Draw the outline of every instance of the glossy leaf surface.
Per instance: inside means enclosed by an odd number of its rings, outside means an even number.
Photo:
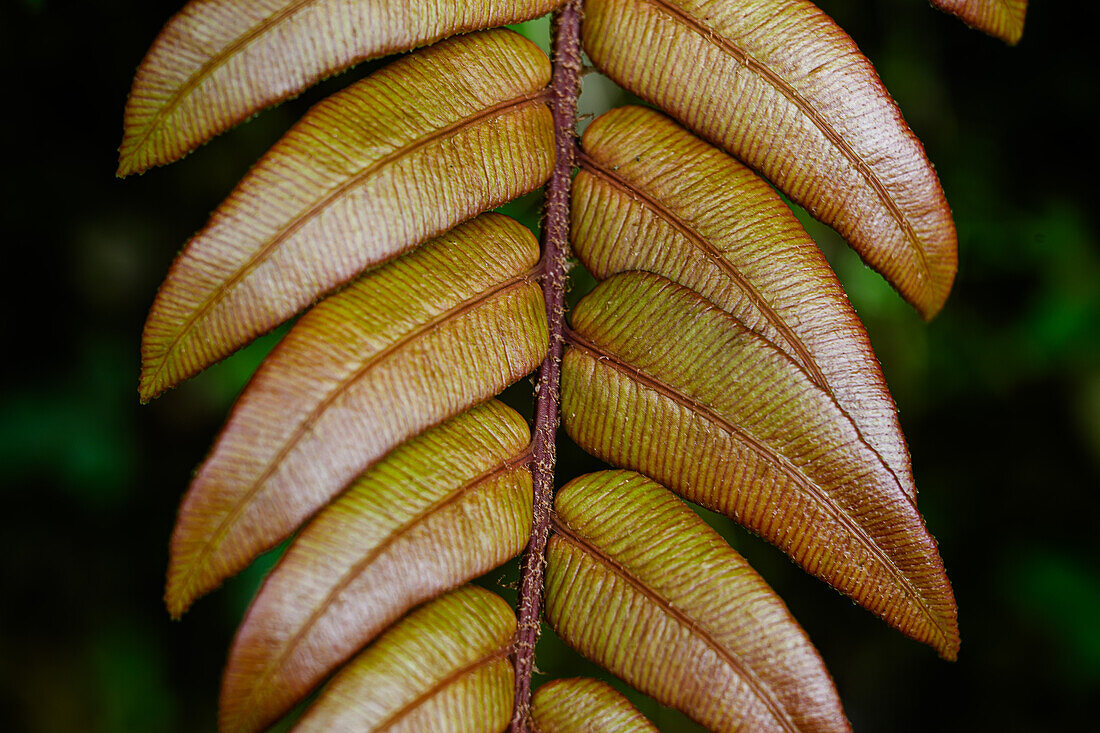
[[[508,656],[517,624],[512,611],[504,601],[489,591],[467,585],[412,612],[356,657],[330,682],[294,730],[300,732],[363,731],[465,733],[496,733],[505,729],[511,715],[514,675]]]
[[[551,119],[542,94],[549,77],[549,62],[540,49],[517,34],[503,30],[458,37],[401,59],[314,107],[248,174],[176,261],[152,308],[143,337],[142,397],[147,399],[194,374],[295,314],[322,295],[371,266],[389,259],[475,215],[537,187],[548,177],[554,158]]]
[[[177,616],[197,597],[247,565],[256,554],[278,543],[371,464],[408,438],[490,397],[535,368],[547,352],[548,334],[542,293],[530,272],[538,257],[538,245],[525,227],[498,214],[485,214],[386,266],[368,273],[303,316],[263,364],[243,394],[209,458],[200,469],[182,505],[172,541],[167,596],[168,609]]]
[[[781,349],[807,372],[813,382],[832,394],[869,445],[879,453],[910,497],[916,495],[908,452],[897,419],[895,407],[865,331],[824,256],[771,187],[738,162],[655,111],[637,106],[612,110],[593,122],[584,132],[582,167],[574,182],[572,240],[575,253],[598,279],[632,269],[658,273],[703,295]]]
[[[1013,45],[1019,41],[1023,33],[1028,0],[930,0],[931,4],[958,17],[969,25]]]
[[[955,602],[935,545],[908,495],[833,400],[782,352],[696,293],[650,273],[624,273],[604,281],[574,309],[572,343],[563,365],[563,423],[579,446],[612,464],[641,471],[689,499],[730,516],[782,549],[809,572],[816,574],[911,637],[934,646],[944,657],[955,658],[958,644]]]
[[[531,476],[528,468],[530,435],[526,422],[514,411],[495,400],[466,412],[396,448],[354,482],[350,488],[325,509],[296,538],[253,602],[233,645],[223,682],[221,711],[222,731],[257,731],[271,723],[313,688],[332,670],[411,607],[487,572],[520,552],[530,539],[532,504]]]
[[[813,4],[801,0],[592,0],[586,3],[585,48],[597,66],[611,78],[756,169],[816,217],[836,228],[872,267],[881,272],[926,319],[935,315],[948,295],[956,270],[956,233],[939,182],[922,149],[868,61],[851,39]]]
[[[638,474],[622,471],[584,475],[561,489],[555,500],[555,533],[550,539],[547,578],[547,619],[566,642],[643,691],[715,731],[844,731],[849,729],[830,678],[817,652],[777,596],[733,549],[667,489]]]
[[[449,35],[513,23],[546,13],[562,0],[516,0],[512,2],[421,0],[252,0],[193,0],[166,25],[138,69],[126,109],[123,140],[120,149],[119,176],[171,162],[262,109],[293,96],[326,77],[358,62],[434,42]]]
[[[532,729],[534,733],[657,733],[658,729],[649,722],[626,698],[605,682],[593,679],[576,678],[551,680],[543,685],[533,694],[531,716]]]

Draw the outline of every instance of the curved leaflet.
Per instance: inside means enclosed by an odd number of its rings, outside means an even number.
[[[274,721],[348,657],[413,606],[476,577],[518,554],[528,542],[531,529],[532,489],[528,466],[530,434],[524,419],[500,402],[492,401],[464,413],[404,443],[362,475],[303,529],[267,579],[242,623],[230,652],[222,687],[221,724],[222,731],[257,731]]]
[[[582,733],[598,731],[602,733],[658,733],[658,729],[651,723],[622,695],[607,683],[593,679],[575,678],[551,680],[542,685],[532,696],[531,721],[535,733]]]
[[[565,641],[637,688],[678,709],[713,731],[849,731],[831,679],[815,649],[776,595],[731,547],[667,489],[634,472],[611,471],[586,475],[562,487],[555,500],[555,532],[548,547],[547,620]]]
[[[515,33],[501,30],[454,38],[398,61],[316,106],[255,166],[180,255],[158,293],[143,332],[141,394],[147,400],[219,360],[371,266],[390,259],[469,218],[537,187],[548,177],[554,158],[552,124],[542,91],[549,79],[549,61],[535,45]]]
[[[612,464],[641,471],[690,500],[730,516],[784,550],[795,561],[911,637],[934,646],[945,658],[955,658],[958,642],[955,601],[935,545],[909,497],[832,398],[783,353],[696,293],[650,273],[622,273],[603,282],[576,307],[563,368],[562,412],[565,429],[581,447]]]
[[[118,175],[123,176],[173,161],[262,109],[294,96],[324,78],[359,62],[435,42],[450,35],[513,23],[540,15],[561,4],[561,0],[518,0],[504,4],[479,0],[359,0],[350,3],[337,0],[193,0],[167,23],[139,67],[126,107]]]
[[[336,675],[293,730],[297,733],[327,733],[331,731],[361,731],[465,733],[496,733],[504,729],[512,713],[513,673],[507,657],[515,632],[516,620],[512,611],[500,597],[478,587],[466,586],[427,604],[397,623]]]
[[[1023,33],[1028,0],[930,0],[931,4],[959,18],[969,25],[1013,45],[1019,41]]]
[[[166,601],[176,617],[197,597],[247,565],[257,554],[279,542],[369,466],[403,441],[490,397],[535,368],[547,353],[548,335],[542,294],[530,271],[539,257],[537,244],[527,229],[501,215],[485,214],[380,269],[372,271],[304,315],[263,364],[239,400],[210,457],[199,470],[183,502],[172,540]]]
[[[848,36],[815,6],[803,0],[591,0],[586,3],[585,48],[597,66],[616,82],[666,111],[691,129],[757,169],[817,218],[831,225],[927,319],[940,310],[953,282],[957,263],[955,227],[935,172],[871,65]]]
[[[612,110],[594,121],[584,132],[581,168],[573,184],[572,234],[573,250],[599,280],[629,269],[655,272],[699,293],[782,350],[806,371],[814,383],[831,393],[871,447],[880,454],[909,496],[916,496],[908,451],[886,383],[865,331],[824,256],[774,190],[744,166],[652,109],[629,107]]]

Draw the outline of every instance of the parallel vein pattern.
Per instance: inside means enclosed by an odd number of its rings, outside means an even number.
[[[654,274],[626,273],[606,280],[574,310],[574,334],[563,368],[563,422],[570,435],[583,448],[614,465],[640,470],[691,500],[733,517],[781,548],[808,571],[820,577],[913,638],[930,644],[948,659],[956,656],[958,641],[954,599],[935,546],[912,503],[876,453],[863,442],[847,415],[782,352],[698,295]]]
[[[676,497],[649,479],[631,472],[605,472],[576,479],[561,490],[556,499],[556,533],[551,539],[547,577],[547,619],[566,642],[645,692],[716,731],[842,731],[849,730],[828,674],[815,650],[774,593],[724,541]]]
[[[533,696],[531,710],[531,733],[658,733],[658,729],[626,698],[605,682],[593,679],[575,678],[552,680],[542,685]]]
[[[245,566],[255,555],[278,542],[361,472],[401,442],[490,397],[535,368],[546,354],[548,336],[542,292],[530,273],[538,258],[537,244],[526,228],[503,216],[490,213],[461,226],[387,266],[367,274],[302,317],[252,379],[207,462],[201,468],[183,502],[172,543],[167,599],[170,612],[178,616],[193,600]]]
[[[141,393],[146,400],[217,361],[370,266],[389,259],[465,219],[539,186],[548,176],[554,159],[551,118],[541,93],[549,78],[549,61],[534,44],[507,30],[456,38],[400,60],[317,106],[262,159],[183,251],[158,294],[144,331]]]
[[[498,733],[504,729],[512,713],[513,673],[507,656],[515,635],[516,619],[507,603],[491,592],[468,585],[413,611],[352,661],[323,689],[318,699],[294,729],[296,733],[328,733],[332,731],[474,733]]]
[[[1023,33],[1028,0],[930,0],[933,5],[958,17],[969,25],[1013,45],[1019,41]]]
[[[586,267],[600,280],[621,271],[642,270],[658,273],[703,295],[778,347],[805,369],[814,383],[831,393],[871,447],[881,455],[908,495],[916,496],[909,458],[892,399],[864,329],[824,256],[773,189],[734,159],[706,143],[653,110],[629,106],[605,114],[587,127],[582,141],[585,155],[574,185],[573,248]]]
[[[119,176],[173,161],[260,110],[295,95],[325,77],[364,60],[432,43],[450,35],[513,23],[541,15],[560,4],[561,0],[518,0],[509,3],[432,0],[248,0],[193,0],[167,24],[139,67],[127,106],[120,155]]]
[[[935,314],[946,300],[956,269],[956,235],[946,202],[930,163],[872,68],[848,36],[812,4],[803,0],[749,0],[733,3],[716,0],[592,0],[586,4],[585,48],[595,63],[615,81],[668,112],[690,128],[757,169],[818,218],[836,228],[871,266],[883,274],[926,318]]]
[[[517,413],[500,403],[491,402],[456,417],[398,447],[354,482],[350,488],[318,515],[294,541],[255,599],[232,647],[222,684],[221,731],[258,731],[275,720],[349,656],[414,605],[486,572],[521,551],[530,537],[532,500],[528,425]]]

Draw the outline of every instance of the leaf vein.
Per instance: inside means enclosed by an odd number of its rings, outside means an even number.
[[[351,386],[382,361],[413,341],[448,321],[454,320],[495,296],[535,280],[536,272],[532,270],[498,284],[466,300],[414,329],[369,357],[360,367],[339,381],[298,426],[242,497],[224,517],[199,550],[180,584],[184,588],[189,587],[193,576],[204,564],[208,556],[222,541],[232,525],[256,496],[263,490],[266,483],[298,443],[302,437],[311,431],[316,420]]]
[[[786,458],[744,429],[674,388],[626,363],[568,328],[565,335],[572,346],[586,352],[600,363],[608,365],[631,379],[677,403],[737,437],[756,454],[793,480],[814,503],[830,515],[878,561],[902,591],[914,601],[920,612],[946,643],[951,637],[932,611],[923,596],[901,570],[868,535],[848,511],[832,502],[814,482]]]
[[[755,74],[775,89],[801,112],[848,160],[873,189],[880,200],[902,229],[916,253],[922,276],[926,279],[931,279],[931,273],[926,254],[913,225],[894,199],[880,178],[871,167],[852,147],[843,136],[813,106],[801,93],[768,66],[754,58],[744,49],[707,27],[696,19],[683,11],[670,5],[666,0],[644,0],[688,27],[706,40],[737,60],[740,65]]]

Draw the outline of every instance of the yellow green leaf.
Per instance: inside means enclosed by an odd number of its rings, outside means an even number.
[[[931,164],[871,65],[848,36],[814,5],[804,0],[590,0],[585,4],[584,47],[597,66],[614,80],[759,171],[813,215],[832,226],[926,318],[935,315],[948,295],[956,270],[956,235],[950,212]]]
[[[520,552],[530,539],[533,490],[528,466],[530,434],[524,418],[501,403],[493,401],[477,407],[399,446],[355,481],[301,532],[264,584],[242,624],[230,652],[222,687],[221,730],[244,733],[264,729],[304,696],[335,668],[413,606],[489,571]]]
[[[563,367],[562,415],[568,433],[581,447],[614,465],[639,470],[691,500],[728,515],[782,549],[810,573],[817,575],[909,636],[934,646],[944,658],[954,659],[958,646],[956,605],[936,547],[908,495],[829,394],[814,384],[800,367],[776,347],[697,294],[655,274],[631,272],[608,278],[576,306]]]
[[[261,366],[242,395],[207,461],[203,464],[182,503],[172,541],[166,601],[172,614],[178,616],[197,597],[247,565],[257,554],[279,542],[369,466],[409,437],[491,397],[535,368],[547,353],[548,337],[544,301],[532,270],[539,256],[537,242],[525,227],[498,214],[487,214],[366,275],[305,314]]]
[[[533,733],[658,733],[658,729],[643,716],[627,699],[608,684],[594,679],[575,678],[552,680],[542,685],[533,695],[531,710],[531,725]]]
[[[512,714],[514,673],[508,658],[517,623],[507,603],[489,591],[467,585],[418,609],[394,626],[352,661],[325,687],[317,700],[294,729],[295,733],[346,731],[377,731],[417,733],[497,733],[505,729]]]
[[[120,149],[119,175],[126,175],[173,161],[260,110],[291,97],[324,78],[361,61],[425,45],[451,35],[513,23],[541,15],[561,4],[561,0],[517,0],[505,3],[470,0],[361,0],[351,3],[334,0],[271,0],[243,3],[236,0],[193,0],[164,27],[137,72],[125,112],[123,140]]]
[[[143,333],[141,395],[147,400],[219,360],[371,266],[387,260],[477,214],[535,188],[548,177],[554,160],[552,121],[542,92],[549,79],[549,61],[533,43],[510,31],[501,30],[454,38],[398,61],[318,105],[262,159],[184,249],[158,293]]]
[[[930,0],[932,5],[958,17],[968,25],[1000,39],[1014,46],[1023,35],[1028,0]]]
[[[600,280],[623,270],[654,271],[701,294],[785,352],[804,369],[815,384],[831,393],[867,442],[882,457],[909,496],[916,495],[909,456],[893,402],[866,333],[824,256],[773,189],[739,162],[649,108],[627,107],[610,111],[590,124],[584,134],[581,167],[573,186],[572,247],[588,269]]]
[[[683,712],[713,731],[845,731],[849,729],[831,680],[817,652],[777,596],[734,550],[667,489],[634,472],[611,471],[584,476],[569,483],[556,495],[554,530],[548,548],[546,618],[563,640],[642,691]]]

